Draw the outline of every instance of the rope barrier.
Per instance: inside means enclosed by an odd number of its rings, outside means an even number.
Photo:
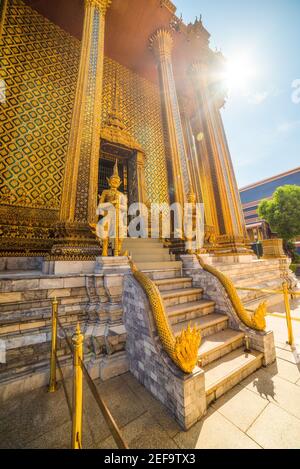
[[[82,360],[79,360],[81,366],[86,379],[90,389],[98,405],[98,406],[102,413],[104,418],[110,429],[113,437],[119,449],[128,449],[127,445],[123,439],[116,423],[108,408],[102,399],[99,393]]]
[[[83,408],[82,403],[83,392],[82,383],[82,377],[84,374],[89,388],[104,418],[119,449],[129,449],[126,444],[115,421],[107,406],[101,397],[98,390],[87,369],[83,361],[83,336],[80,331],[79,322],[77,325],[76,331],[72,338],[72,344],[64,327],[58,317],[58,303],[55,297],[52,302],[52,330],[51,351],[50,374],[49,392],[54,392],[57,390],[56,375],[56,367],[58,368],[62,383],[63,388],[67,403],[68,409],[72,422],[72,449],[82,449],[82,412]],[[73,357],[73,395],[72,404],[68,393],[66,384],[62,369],[57,354],[57,325],[61,330],[72,357]]]
[[[236,289],[242,291],[256,292],[274,294],[282,294],[284,302],[285,308],[285,316],[287,324],[288,334],[288,344],[292,346],[294,345],[294,338],[293,331],[292,320],[298,321],[298,319],[291,317],[291,312],[290,297],[293,299],[300,295],[300,292],[295,292],[291,290],[289,286],[287,281],[284,281],[281,289],[265,289],[255,288],[236,286]],[[280,317],[273,313],[268,313],[269,316]]]
[[[66,399],[69,412],[71,420],[72,420],[72,407],[70,399],[68,394],[66,385],[63,373],[56,353],[55,355],[56,359],[56,363],[61,377],[61,380],[64,392]]]
[[[64,335],[64,339],[66,340],[68,347],[72,355],[73,355],[74,351],[73,345],[71,343],[63,326],[61,323],[61,322],[57,317],[57,322]]]

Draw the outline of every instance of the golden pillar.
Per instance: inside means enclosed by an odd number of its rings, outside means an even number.
[[[189,180],[188,171],[186,165],[186,151],[176,90],[172,61],[173,39],[170,32],[165,29],[159,29],[150,39],[150,45],[157,61],[161,92],[162,100],[163,123],[165,127],[167,162],[169,181],[170,199],[171,203],[176,202],[184,204],[185,195],[189,189]]]
[[[201,184],[199,163],[196,150],[195,141],[191,126],[189,113],[186,108],[188,106],[182,105],[181,110],[181,117],[185,139],[187,152],[187,156],[190,176],[191,185],[196,196],[196,200],[198,203],[202,202]]]
[[[246,229],[236,180],[220,112],[220,100],[213,93],[213,88],[209,76],[209,65],[205,60],[194,62],[190,69],[196,106],[196,111],[193,121],[193,127],[200,166],[201,180],[201,186],[205,211],[206,223],[215,227],[217,236],[216,253],[221,255],[236,254],[248,254],[249,250],[246,246]]]
[[[90,256],[99,255],[99,246],[89,227],[89,223],[94,224],[96,219],[98,172],[98,166],[100,146],[101,114],[104,52],[105,17],[112,0],[85,0],[85,11],[80,63],[71,127],[67,156],[60,216],[60,222],[57,228],[57,240],[51,252],[56,256],[85,258]]]
[[[5,22],[8,5],[8,0],[2,0],[0,4],[0,40],[1,38],[3,33],[4,25]]]

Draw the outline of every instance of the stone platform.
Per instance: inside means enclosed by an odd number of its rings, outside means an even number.
[[[123,276],[129,269],[128,258],[108,258],[108,270],[95,261],[98,268],[97,273],[71,273],[78,268],[78,263],[67,262],[58,264],[63,272],[54,274],[45,273],[45,266],[22,259],[9,260],[6,266],[10,268],[0,273],[0,337],[5,353],[6,363],[0,363],[0,396],[13,394],[45,385],[49,377],[49,358],[51,335],[51,301],[56,297],[59,303],[58,312],[59,319],[67,334],[72,335],[78,321],[85,337],[84,348],[84,355],[91,374],[95,378],[100,376],[104,379],[126,372],[128,368],[125,350],[126,333],[122,318],[123,314],[121,301]],[[62,364],[66,369],[70,368],[70,355],[64,335],[59,328],[58,335],[58,355]],[[90,263],[80,265],[83,271],[90,269]],[[15,267],[23,267],[27,265],[28,270],[16,270]],[[33,268],[40,267],[40,270],[29,270]]]

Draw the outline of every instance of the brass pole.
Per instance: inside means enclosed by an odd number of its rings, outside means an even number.
[[[56,373],[56,361],[57,339],[57,324],[58,302],[56,298],[56,296],[52,301],[52,326],[51,345],[50,368],[50,377],[48,391],[52,393],[56,391],[57,390]]]
[[[79,323],[77,324],[76,333],[73,335],[72,340],[74,349],[73,354],[73,407],[72,430],[72,449],[82,449],[82,411],[83,389],[83,375],[81,366],[81,362],[83,359],[83,336],[81,333]]]
[[[286,317],[288,332],[288,344],[292,346],[293,346],[294,342],[293,332],[291,316],[290,304],[289,295],[288,283],[284,280],[282,287],[283,287],[284,301],[285,305]]]

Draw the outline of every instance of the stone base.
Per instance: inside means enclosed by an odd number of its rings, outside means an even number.
[[[34,372],[30,372],[16,376],[12,374],[11,378],[0,382],[0,402],[2,403],[9,399],[23,394],[42,387],[48,387],[49,383],[49,364],[35,368]],[[67,363],[62,364],[61,366],[63,373],[65,379],[72,377],[72,372],[73,366],[70,358]],[[57,382],[59,383],[61,379],[57,369]]]
[[[248,240],[242,236],[238,236],[232,235],[233,236],[223,235],[217,236],[215,245],[213,249],[216,256],[237,256],[250,255],[252,250],[248,247]]]
[[[232,254],[230,255],[225,256],[219,255],[212,255],[207,258],[208,262],[206,263],[209,263],[213,265],[228,264],[247,264],[258,258],[256,256],[249,254]]]
[[[105,274],[116,273],[125,274],[130,272],[130,267],[128,257],[122,256],[115,257],[111,256],[107,257],[96,257],[95,273],[100,274]]]
[[[104,381],[125,373],[129,371],[129,365],[128,358],[126,352],[120,352],[113,355],[108,355],[102,358],[100,362],[99,369],[99,374],[100,378]]]
[[[15,256],[9,257],[0,257],[0,272],[21,271],[42,271],[43,259],[42,257],[26,257],[28,256],[20,257],[13,257]]]
[[[286,256],[283,247],[283,240],[281,239],[275,238],[277,239],[270,239],[264,240],[262,241],[263,251],[263,258],[266,259],[270,259],[279,258],[284,259]]]
[[[91,274],[95,272],[96,261],[64,261],[52,260],[50,261],[44,260],[43,264],[42,269],[43,274],[50,275],[57,275],[78,274]]]

